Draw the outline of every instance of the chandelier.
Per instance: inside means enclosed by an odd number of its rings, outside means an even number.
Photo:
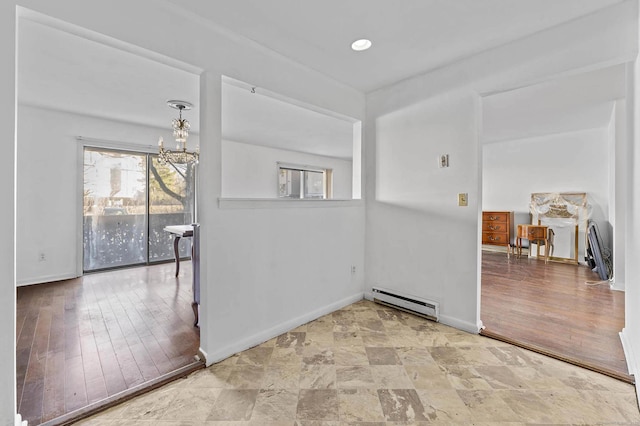
[[[194,152],[188,152],[186,146],[190,128],[190,124],[187,120],[182,118],[182,110],[191,110],[192,104],[186,101],[170,100],[166,102],[169,107],[179,110],[179,118],[173,119],[172,123],[173,133],[176,143],[176,150],[164,149],[164,141],[161,136],[158,141],[159,153],[159,163],[164,164],[168,163],[175,164],[183,164],[198,163],[199,155],[199,151],[198,147]]]

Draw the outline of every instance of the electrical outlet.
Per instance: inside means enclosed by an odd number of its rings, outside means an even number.
[[[461,206],[468,206],[468,193],[459,193],[458,196],[458,205]]]
[[[357,266],[353,265],[351,267],[351,273],[354,274],[356,273],[356,267]]]
[[[438,164],[439,168],[444,168],[449,167],[449,158],[448,154],[443,154],[438,157]]]
[[[38,261],[46,261],[46,254],[43,252],[39,252],[38,257]]]

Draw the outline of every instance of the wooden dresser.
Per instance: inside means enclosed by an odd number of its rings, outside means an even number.
[[[512,231],[514,216],[513,211],[482,211],[482,245],[492,245],[505,246],[509,251],[513,229]]]

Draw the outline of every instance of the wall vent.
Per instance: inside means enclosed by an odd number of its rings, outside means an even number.
[[[374,302],[395,308],[435,321],[439,321],[439,303],[404,294],[394,291],[378,287],[373,287],[372,290]]]

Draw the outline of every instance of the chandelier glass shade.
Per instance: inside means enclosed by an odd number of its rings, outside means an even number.
[[[182,111],[191,109],[193,105],[188,102],[175,100],[169,100],[167,103],[169,107],[179,110],[179,118],[173,119],[172,122],[173,133],[176,143],[176,150],[165,149],[164,145],[164,141],[161,136],[158,141],[159,153],[159,160],[161,164],[171,163],[175,164],[198,163],[199,157],[199,148],[192,152],[187,151],[187,139],[189,134],[190,124],[187,120],[182,118]]]

